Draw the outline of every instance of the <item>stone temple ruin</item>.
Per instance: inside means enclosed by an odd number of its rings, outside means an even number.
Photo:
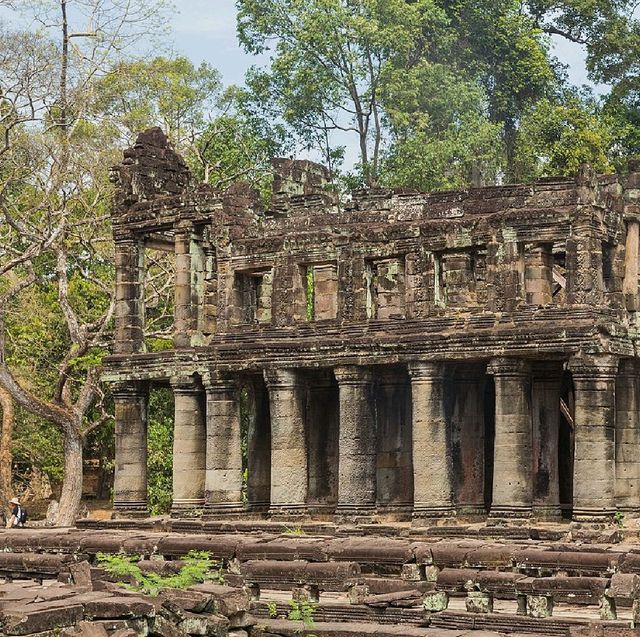
[[[327,170],[307,161],[274,160],[274,192],[270,209],[262,211],[257,193],[242,183],[222,192],[192,183],[187,167],[157,128],[142,134],[113,173],[118,192],[113,217],[117,272],[117,328],[115,352],[106,362],[106,378],[112,383],[117,418],[114,506],[120,515],[144,515],[147,510],[147,406],[150,387],[171,386],[175,397],[173,516],[212,519],[244,513],[349,520],[412,520],[416,526],[451,516],[497,520],[570,517],[583,522],[611,520],[616,511],[640,510],[640,367],[637,348],[639,293],[640,164],[627,175],[597,176],[585,165],[574,178],[433,194],[379,189],[356,193],[344,204],[327,188]],[[174,349],[147,354],[143,337],[145,253],[153,249],[176,255]],[[249,479],[243,503],[243,470]]]

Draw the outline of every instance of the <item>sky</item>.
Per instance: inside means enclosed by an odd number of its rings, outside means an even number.
[[[257,59],[244,53],[238,43],[235,30],[236,22],[235,0],[172,0],[176,10],[170,17],[174,53],[186,55],[196,64],[206,61],[221,72],[225,85],[234,84],[242,84],[245,72],[253,64],[261,65],[267,61],[265,57]],[[555,53],[561,62],[568,65],[569,80],[576,85],[587,83],[583,51],[576,45],[557,39]],[[355,140],[340,139],[335,141],[346,146],[345,168],[354,163],[357,157],[357,145]],[[14,20],[13,15],[7,10],[0,7],[0,23]]]

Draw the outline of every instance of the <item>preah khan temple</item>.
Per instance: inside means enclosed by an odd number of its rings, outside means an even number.
[[[147,515],[147,412],[150,387],[171,387],[175,397],[172,517],[211,520],[239,517],[357,522],[411,521],[417,527],[470,519],[495,524],[570,518],[577,522],[611,522],[616,512],[640,511],[640,363],[638,359],[640,162],[632,162],[630,174],[598,176],[585,164],[573,178],[546,179],[535,183],[432,193],[370,189],[343,201],[329,188],[329,171],[309,161],[274,159],[273,197],[268,207],[248,185],[234,184],[225,193],[193,182],[184,161],[174,152],[159,128],[142,133],[111,173],[117,194],[112,214],[117,273],[116,343],[104,370],[115,397],[116,431],[114,507],[119,517]],[[143,336],[145,255],[150,249],[174,253],[176,268],[173,349],[147,354]]]

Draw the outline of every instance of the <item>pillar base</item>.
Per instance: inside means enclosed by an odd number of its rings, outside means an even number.
[[[374,519],[376,512],[376,506],[372,504],[354,505],[356,504],[337,504],[335,515],[336,523],[345,522],[366,523],[371,521]]]
[[[528,505],[494,505],[491,508],[487,521],[487,526],[510,523],[525,523],[529,522],[532,516],[532,506]]]
[[[114,519],[119,518],[146,518],[149,514],[147,500],[142,501],[113,501],[113,515]]]
[[[456,511],[452,504],[446,504],[448,505],[428,506],[418,505],[414,507],[412,514],[412,524],[415,526],[428,526],[438,522],[452,520],[456,515]]]
[[[556,521],[562,519],[562,510],[559,504],[557,505],[537,505],[533,504],[533,515],[536,519],[544,521]]]
[[[308,508],[306,503],[291,503],[289,504],[283,504],[271,505],[268,511],[269,518],[274,519],[282,519],[299,518],[308,514]]]
[[[611,524],[614,522],[614,518],[616,511],[614,508],[601,509],[593,508],[578,508],[574,507],[572,517],[572,522],[605,525]]]
[[[246,512],[246,508],[242,502],[231,502],[227,503],[205,503],[203,514],[203,519],[209,519],[209,520],[225,518],[232,516],[240,516]]]
[[[198,518],[202,516],[205,504],[204,499],[182,499],[173,501],[170,514],[172,518]]]
[[[487,510],[484,503],[477,503],[461,504],[455,504],[455,515],[459,518],[477,518],[483,521],[487,518]]]

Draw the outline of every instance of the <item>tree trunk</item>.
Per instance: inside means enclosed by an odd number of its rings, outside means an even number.
[[[10,394],[2,387],[0,387],[0,407],[2,411],[2,428],[0,432],[0,500],[1,498],[0,508],[4,508],[12,495],[12,439],[15,414],[13,400]]]
[[[70,427],[65,431],[64,446],[64,469],[62,491],[58,510],[53,520],[54,526],[74,526],[80,507],[82,493],[83,473],[83,451],[82,438],[76,427]]]

